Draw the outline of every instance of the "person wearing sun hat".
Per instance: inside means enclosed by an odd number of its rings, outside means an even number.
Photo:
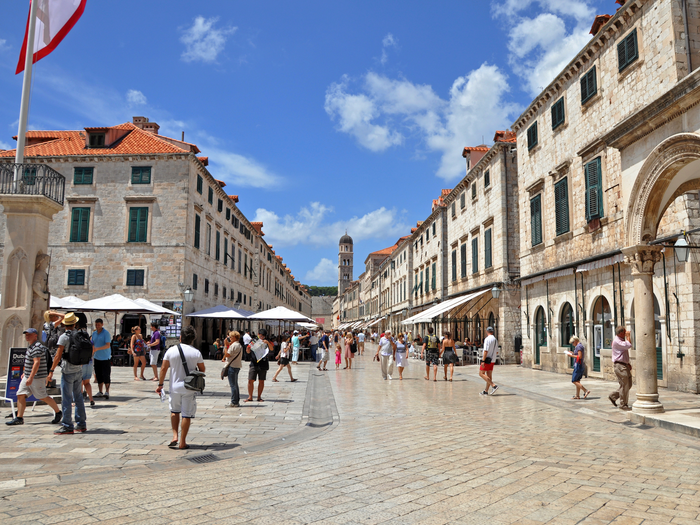
[[[61,363],[62,371],[61,381],[62,411],[63,415],[60,428],[53,433],[60,435],[86,431],[86,414],[82,392],[82,383],[83,371],[82,366],[69,363],[63,356],[65,350],[71,346],[71,334],[79,320],[75,313],[70,312],[65,315],[62,321],[66,331],[59,337],[57,350],[47,380],[51,380],[56,367]],[[71,408],[75,403],[75,427],[72,419]]]

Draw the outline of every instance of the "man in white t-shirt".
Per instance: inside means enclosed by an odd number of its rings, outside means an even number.
[[[363,356],[364,350],[365,334],[361,331],[357,336],[358,346],[358,350],[361,356],[362,354]]]
[[[392,379],[391,375],[393,372],[393,360],[395,359],[396,345],[390,330],[387,330],[384,335],[380,340],[375,357],[379,356],[381,364],[381,372],[384,380]]]
[[[479,394],[484,395],[493,395],[499,388],[492,380],[492,374],[495,360],[497,356],[497,351],[498,345],[497,340],[494,335],[494,330],[491,326],[486,329],[488,336],[484,339],[482,362],[481,361],[479,376],[486,381],[486,389]]]
[[[248,346],[252,342],[252,338],[249,332],[249,330],[245,330],[242,340],[243,340],[243,346],[244,348]]]
[[[204,373],[205,367],[202,355],[192,344],[196,338],[196,332],[192,326],[187,326],[181,329],[180,345],[176,345],[167,350],[163,359],[156,393],[161,394],[167,370],[171,368],[169,391],[169,404],[171,415],[171,425],[173,433],[173,440],[168,444],[170,448],[188,449],[186,438],[190,427],[191,419],[195,417],[196,411],[196,392],[185,388],[184,383],[186,376],[180,353],[181,348],[190,372],[197,369]],[[178,445],[178,428],[180,432],[180,437]]]

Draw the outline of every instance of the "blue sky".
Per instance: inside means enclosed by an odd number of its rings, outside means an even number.
[[[35,65],[30,123],[31,129],[81,129],[88,126],[119,124],[141,114],[160,124],[161,133],[178,138],[182,132],[210,158],[210,171],[240,197],[239,207],[252,220],[263,220],[266,238],[304,284],[331,285],[337,282],[337,240],[346,229],[355,240],[355,279],[367,254],[392,244],[430,213],[431,201],[465,175],[461,148],[491,141],[495,130],[507,128],[536,95],[591,37],[588,33],[595,14],[615,13],[615,0],[393,1],[192,1],[88,0],[84,16],[55,52]],[[28,1],[2,2],[0,23],[0,148],[14,148],[22,79],[14,74],[28,11]]]

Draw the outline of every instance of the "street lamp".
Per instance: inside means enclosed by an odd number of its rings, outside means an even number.
[[[184,291],[184,298],[185,302],[190,302],[192,301],[194,297],[194,293],[190,287],[186,287],[188,288]]]
[[[674,250],[677,258],[679,262],[684,263],[688,261],[689,255],[689,251],[690,251],[688,243],[684,237],[680,237],[674,245]]]
[[[497,285],[493,285],[495,286],[491,289],[492,296],[494,299],[498,299],[500,295],[500,287],[499,289]]]

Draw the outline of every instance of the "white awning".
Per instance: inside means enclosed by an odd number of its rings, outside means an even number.
[[[367,327],[375,326],[376,325],[382,321],[386,317],[381,317],[379,318],[367,325]]]
[[[607,258],[580,265],[576,268],[576,272],[583,272],[602,268],[613,265],[619,263],[624,262],[624,254],[619,254],[612,257]]]
[[[450,310],[486,293],[491,291],[489,288],[481,291],[457,297],[438,304],[402,322],[404,325],[431,321],[445,312]]]
[[[547,273],[539,276],[528,279],[521,280],[521,285],[525,286],[546,280],[554,279],[554,278],[572,275],[574,274],[574,268],[570,268]]]

